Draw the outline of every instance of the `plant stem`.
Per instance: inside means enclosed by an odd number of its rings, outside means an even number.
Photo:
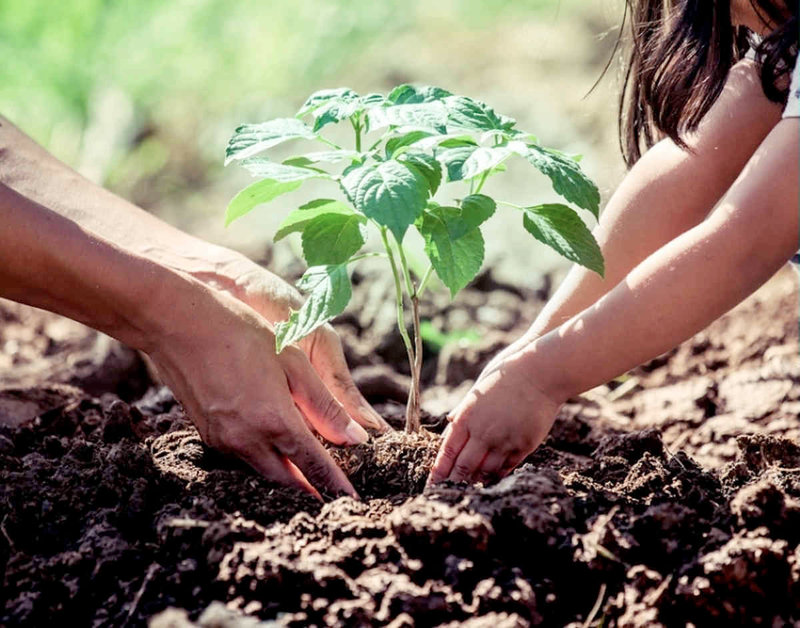
[[[479,194],[489,176],[490,170],[486,170],[482,175],[477,187],[474,192],[474,194]]]
[[[415,360],[412,371],[412,387],[407,408],[406,429],[407,433],[414,433],[419,431],[421,426],[421,419],[420,415],[421,403],[421,375],[423,352],[421,331],[420,328],[419,297],[415,294],[411,299],[412,304],[413,324],[415,347]]]
[[[378,252],[369,252],[371,253],[366,253],[352,257],[346,263],[353,263],[364,259],[378,257],[387,257],[386,253]]]
[[[398,327],[406,348],[412,377],[412,381],[406,413],[406,430],[413,433],[419,429],[419,394],[414,375],[416,371],[417,359],[412,343],[405,325],[403,305],[403,281],[388,238],[386,228],[381,226],[380,231],[382,239],[391,267],[395,283]]]
[[[512,203],[504,201],[496,201],[497,205],[502,205],[514,208],[520,210],[525,210],[526,208],[522,206]]]
[[[428,267],[423,275],[419,285],[416,290],[416,295],[418,299],[422,299],[421,298],[433,273],[433,267],[430,263]]]
[[[401,244],[395,240],[398,250],[406,288],[409,298],[416,296],[416,290],[413,283],[404,250]]]
[[[361,131],[362,129],[360,119],[357,121],[351,118],[351,123],[354,129],[355,133],[355,150],[360,153],[361,151]]]
[[[337,150],[342,150],[342,147],[334,142],[327,139],[319,135],[318,134],[317,139],[320,141]]]
[[[411,373],[412,381],[407,408],[406,425],[406,431],[410,433],[417,432],[420,428],[420,384],[422,360],[422,344],[419,311],[419,296],[416,288],[412,280],[409,268],[403,247],[400,242],[396,242],[398,249],[402,268],[406,283],[406,289],[412,304],[414,348],[414,361],[411,365]]]

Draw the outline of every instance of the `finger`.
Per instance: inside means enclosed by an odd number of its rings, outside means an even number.
[[[320,500],[322,499],[319,493],[289,460],[270,446],[266,446],[261,452],[255,454],[243,453],[238,455],[259,473],[270,481],[308,493]]]
[[[286,369],[287,379],[292,396],[296,404],[318,433],[331,442],[342,445],[352,445],[364,443],[369,440],[369,436],[365,430],[347,414],[342,406],[326,387],[304,356],[300,354],[302,358],[295,357],[292,364]]]
[[[460,428],[451,423],[447,425],[443,435],[443,440],[430,474],[428,483],[432,483],[441,482],[449,476],[453,466],[461,450],[467,442],[469,434],[465,430]]]
[[[479,480],[485,483],[493,481],[499,477],[500,473],[506,462],[507,458],[506,452],[498,450],[490,450],[481,463],[477,471],[477,476]]]
[[[449,476],[449,479],[455,482],[471,481],[474,477],[476,471],[480,466],[488,451],[487,446],[481,441],[473,437],[468,440],[455,461]]]
[[[500,477],[504,477],[511,473],[512,471],[524,461],[527,456],[527,454],[523,452],[514,452],[508,456],[504,464],[499,473]]]
[[[292,462],[302,473],[312,486],[325,495],[340,495],[345,494],[358,499],[358,495],[345,475],[319,441],[307,430],[290,434],[276,444],[276,448]],[[299,416],[295,418],[299,425],[302,420]]]
[[[392,429],[389,425],[372,407],[363,396],[353,380],[346,362],[339,338],[334,335],[321,337],[311,356],[311,363],[324,383],[332,394],[342,405],[349,415],[361,425],[378,431],[382,433]]]

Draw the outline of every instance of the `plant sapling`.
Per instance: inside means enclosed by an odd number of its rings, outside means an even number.
[[[482,192],[488,178],[505,170],[505,161],[519,156],[550,179],[554,189],[563,199],[598,216],[600,193],[573,158],[540,145],[534,136],[516,128],[516,122],[477,100],[453,94],[441,88],[401,85],[385,96],[377,93],[361,96],[346,88],[319,91],[311,95],[294,118],[282,118],[238,127],[227,146],[226,164],[237,161],[259,180],[239,192],[227,206],[226,225],[260,205],[296,189],[310,179],[331,181],[333,197],[315,199],[290,212],[273,238],[277,241],[292,233],[300,233],[304,258],[309,266],[297,285],[308,297],[302,307],[276,326],[276,351],[298,341],[345,310],[352,292],[348,266],[367,257],[380,256],[388,259],[395,285],[398,327],[407,352],[411,374],[411,385],[406,415],[406,429],[412,433],[420,428],[420,382],[422,343],[419,303],[434,271],[453,297],[478,274],[484,259],[484,241],[480,226],[494,214],[499,203]],[[524,206],[499,202],[520,212],[524,230],[568,259],[603,275],[603,256],[593,236],[575,210],[562,202]],[[429,264],[421,276],[415,276],[408,263],[403,241],[410,228],[421,234]],[[263,156],[265,151],[290,140],[317,142],[323,148],[278,162]],[[347,122],[355,134],[352,147],[342,147],[322,135],[327,126]],[[362,252],[369,227],[378,230],[383,248],[381,253]],[[446,184],[459,184],[464,193],[441,204],[433,199]],[[412,334],[408,333],[404,301],[410,302]]]

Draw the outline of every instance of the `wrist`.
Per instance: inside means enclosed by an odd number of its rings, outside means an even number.
[[[564,360],[558,358],[557,351],[553,353],[552,349],[555,339],[550,338],[551,334],[534,338],[520,353],[520,364],[529,374],[530,380],[535,383],[538,390],[550,400],[560,406],[569,399],[583,392]]]
[[[226,293],[253,307],[267,320],[272,323],[288,319],[291,310],[297,310],[303,305],[303,300],[297,290],[279,277],[254,262],[242,254],[227,248],[192,239],[173,249],[151,250],[151,255],[167,268],[189,276],[207,286]]]
[[[149,354],[163,342],[174,330],[182,303],[193,303],[198,301],[197,282],[168,266],[137,255],[123,254],[124,258],[115,264],[116,268],[106,284],[97,284],[103,291],[103,297],[111,304],[112,312],[106,317],[111,323],[97,324],[91,320],[85,322],[116,338],[125,344]]]

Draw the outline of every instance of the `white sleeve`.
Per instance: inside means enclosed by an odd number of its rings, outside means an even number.
[[[795,66],[792,76],[790,90],[786,107],[783,114],[783,118],[794,117],[800,117],[800,58],[798,58],[798,62]]]

